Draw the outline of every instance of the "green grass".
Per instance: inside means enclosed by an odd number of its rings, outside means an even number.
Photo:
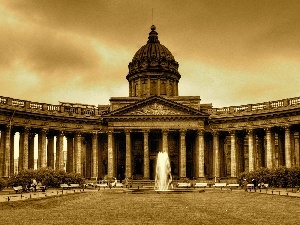
[[[246,193],[242,191],[222,191],[210,190],[200,193],[199,192],[176,194],[158,194],[153,192],[142,194],[133,194],[117,192],[107,190],[103,191],[99,191],[59,197],[53,197],[45,199],[28,201],[8,202],[0,203],[0,224],[66,224],[214,224],[298,224],[300,219],[300,199],[291,197],[256,193]]]

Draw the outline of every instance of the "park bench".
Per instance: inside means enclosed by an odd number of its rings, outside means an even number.
[[[254,184],[247,184],[247,189],[254,189]]]
[[[212,186],[215,188],[221,188],[221,189],[227,186],[227,184],[225,183],[216,183]]]
[[[261,189],[267,188],[266,189],[270,186],[267,184],[258,184],[258,188]]]
[[[180,188],[187,188],[191,187],[191,183],[188,183],[184,182],[186,183],[179,182],[181,183],[177,183],[177,187]]]
[[[81,186],[78,184],[70,184],[70,187],[73,188],[79,188]]]
[[[70,185],[66,184],[60,184],[60,187],[63,189],[68,189],[72,188]]]
[[[106,183],[99,183],[101,184],[96,184],[96,188],[97,187],[100,189],[102,186],[104,189],[108,187],[108,184]]]
[[[84,183],[84,188],[94,188],[95,187],[93,183],[86,183],[85,185]]]
[[[237,188],[239,188],[239,184],[235,183],[233,184],[229,184],[226,186],[230,189]]]
[[[206,188],[207,187],[207,183],[195,183],[194,188]]]
[[[23,187],[21,186],[15,186],[17,187],[13,187],[13,188],[16,194],[17,193],[21,193],[23,191]]]
[[[38,191],[45,192],[46,190],[46,186],[37,186],[36,189]]]
[[[115,184],[115,187],[118,188],[123,188],[123,184],[118,182],[118,183]]]

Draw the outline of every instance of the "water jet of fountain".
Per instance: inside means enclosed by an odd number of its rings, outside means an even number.
[[[154,189],[158,191],[167,191],[172,181],[171,168],[169,159],[168,154],[167,152],[159,152],[157,157],[156,172],[155,181],[155,185]]]

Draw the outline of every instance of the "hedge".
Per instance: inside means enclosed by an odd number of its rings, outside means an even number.
[[[34,179],[39,183],[46,186],[47,187],[59,188],[61,183],[66,183],[71,184],[69,183],[83,184],[84,180],[84,179],[80,174],[76,173],[68,173],[63,170],[55,170],[51,168],[40,168],[36,170],[30,169],[23,170],[9,178],[8,182],[8,186],[22,186],[24,187],[29,186],[32,184],[32,180]]]
[[[300,167],[294,167],[290,168],[284,167],[279,167],[273,169],[263,168],[250,172],[244,172],[240,174],[239,179],[240,184],[241,184],[246,180],[251,183],[254,179],[258,183],[262,183],[269,184],[269,186],[276,187],[284,187],[282,188],[291,187],[299,187],[300,185]]]
[[[7,185],[6,179],[5,181],[3,178],[0,178],[0,191],[4,189]]]

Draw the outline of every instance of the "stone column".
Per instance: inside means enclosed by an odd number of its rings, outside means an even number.
[[[237,176],[237,154],[236,137],[236,133],[235,131],[231,131],[230,133],[231,139],[231,177],[236,178]]]
[[[23,159],[24,143],[24,132],[23,130],[19,132],[19,153],[18,164],[18,168],[17,170],[18,172],[22,170],[23,168]],[[2,137],[2,136],[5,137],[2,134],[1,139]]]
[[[266,128],[266,138],[267,142],[266,151],[267,149],[266,158],[267,158],[266,161],[266,167],[270,169],[273,168],[274,149],[275,146],[273,145],[275,144],[274,141],[274,134],[271,129],[272,128]]]
[[[186,176],[186,135],[185,137],[186,133],[186,130],[180,130],[180,160],[179,158],[180,164],[180,178],[185,178]]]
[[[75,168],[75,172],[78,173],[82,174],[82,164],[81,159],[82,143],[82,138],[81,133],[77,132],[74,139],[74,154],[75,160],[74,158],[75,166],[74,164]]]
[[[149,180],[150,178],[150,167],[149,150],[149,130],[145,130],[143,131],[144,137],[144,179]]]
[[[278,134],[278,166],[283,166],[285,165],[285,161],[284,154],[285,156],[284,150],[285,152],[284,148],[285,150],[284,144],[285,140],[284,142],[284,133],[280,132]]]
[[[63,144],[63,139],[64,135],[63,131],[59,131],[59,132],[56,139],[56,164],[55,162],[56,166],[55,165],[56,169],[60,170],[64,170],[64,161]]]
[[[257,164],[258,168],[263,167],[265,167],[265,156],[264,139],[264,135],[262,134],[258,134],[257,137],[257,153],[258,157]]]
[[[43,129],[39,132],[38,137],[38,168],[45,167],[46,167],[47,164],[46,159],[46,136],[47,130],[45,129]]]
[[[249,163],[249,172],[250,172],[254,171],[255,167],[254,155],[255,149],[255,135],[253,134],[253,130],[251,129],[247,131],[248,133],[248,147]]]
[[[4,172],[3,177],[9,177],[10,173],[10,158],[11,142],[11,136],[10,131],[11,133],[11,127],[9,126],[6,127],[5,138],[5,145],[4,162]]]
[[[28,148],[28,165],[29,169],[34,169],[35,164],[34,157],[34,143],[35,133],[31,133],[33,132],[29,133]]]
[[[74,139],[73,135],[70,134],[66,136],[67,138],[67,154],[66,171],[69,172],[75,172],[74,163]]]
[[[11,141],[10,148],[10,172],[9,176],[12,177],[10,176],[14,175],[15,171],[14,172],[15,168],[14,154],[15,150],[14,143],[14,139],[16,131],[12,130],[11,132],[10,143]]]
[[[22,153],[23,151],[22,160],[22,165],[23,165],[22,169],[25,170],[23,169],[28,169],[28,155],[29,147],[28,143],[29,137],[29,128],[25,127],[24,130],[23,148]]]
[[[98,175],[98,134],[96,130],[94,133],[93,131],[92,138],[92,173],[91,177],[94,179],[97,179]]]
[[[297,132],[294,134],[295,144],[295,160],[296,158],[295,166],[298,167],[300,166],[300,157],[299,142],[299,132]]]
[[[114,148],[113,131],[108,131],[108,166],[108,177],[110,178],[115,176],[115,155]]]
[[[131,131],[129,130],[125,130],[126,140],[126,172],[125,176],[129,178],[132,176],[132,158],[131,141]]]
[[[213,154],[214,158],[213,161],[214,171],[215,183],[217,180],[220,176],[220,161],[219,144],[219,136],[218,132],[214,132],[213,135]]]
[[[287,168],[290,168],[292,166],[291,155],[291,139],[290,128],[291,127],[287,126],[285,128],[285,164]]]
[[[54,169],[54,136],[52,134],[48,134],[50,135],[47,135],[47,141],[48,139],[47,146],[47,167],[49,167],[53,169]]]
[[[162,132],[162,138],[163,152],[167,152],[168,154],[168,131],[167,129],[163,129]],[[184,135],[185,137],[185,134]]]
[[[4,167],[3,169],[4,161],[5,145],[5,131],[3,130],[1,130],[1,137],[0,152],[0,177],[3,177],[4,171],[3,172]]]
[[[197,175],[199,178],[203,178],[205,177],[204,168],[204,131],[202,130],[198,130],[197,135],[197,144],[196,157],[197,163],[196,161],[197,169]]]

